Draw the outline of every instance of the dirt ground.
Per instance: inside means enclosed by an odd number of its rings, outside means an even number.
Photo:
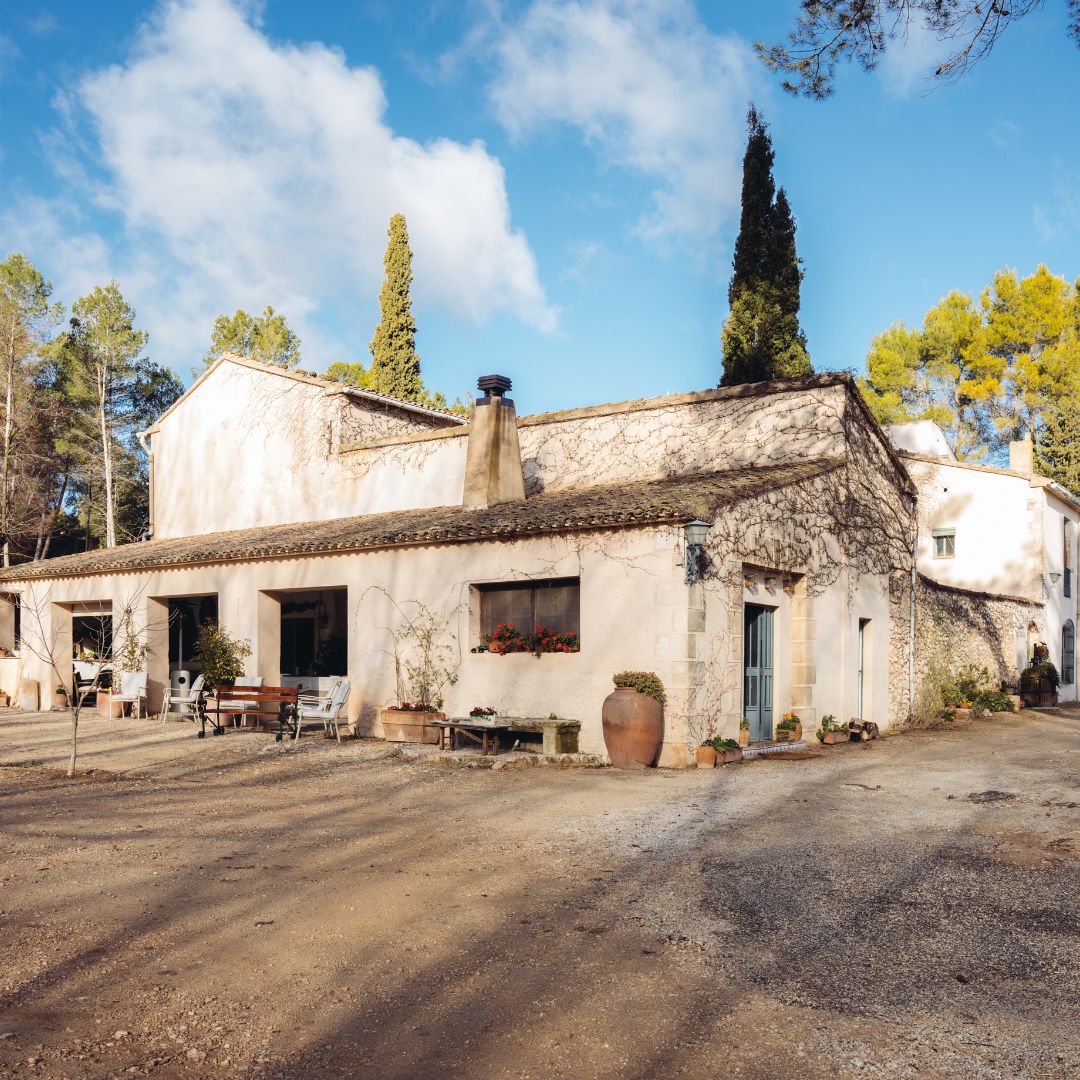
[[[1063,712],[994,718],[948,733],[897,737],[790,760],[765,759],[707,772],[460,768],[407,761],[382,744],[304,738],[296,749],[255,733],[198,741],[186,725],[85,721],[81,776],[69,781],[60,770],[66,735],[63,716],[0,714],[0,1073],[16,1077],[487,1078],[1080,1077],[1080,718]]]

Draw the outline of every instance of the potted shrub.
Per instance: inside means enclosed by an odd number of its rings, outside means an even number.
[[[1025,705],[1036,706],[1057,705],[1057,692],[1060,680],[1056,667],[1048,660],[1036,660],[1021,673],[1021,694]]]
[[[65,710],[69,707],[69,698],[66,686],[61,684],[56,687],[53,702],[54,708]]]
[[[654,767],[663,741],[663,707],[666,697],[662,682],[654,672],[625,671],[612,676],[616,689],[604,700],[602,712],[603,738],[613,767],[627,769],[640,769]]]
[[[741,761],[743,757],[742,749],[737,741],[732,739],[718,738],[713,740],[713,745],[717,754],[717,764],[722,765]]]
[[[712,739],[705,739],[695,752],[696,764],[698,768],[712,768],[716,767],[718,754]]]
[[[415,603],[416,613],[410,616],[402,612],[404,621],[394,634],[395,662],[398,702],[380,710],[379,718],[386,741],[437,744],[440,740],[440,730],[430,726],[432,720],[443,720],[443,689],[457,682],[457,674],[451,667],[454,657],[453,643],[456,639],[443,618],[434,614],[421,604]]]
[[[739,727],[738,744],[740,748],[745,748],[749,747],[750,741],[750,724],[748,720],[744,719],[740,721]]]
[[[234,637],[226,630],[213,621],[207,621],[199,628],[193,656],[193,663],[203,676],[206,688],[211,691],[219,685],[231,685],[245,673],[245,660],[252,655],[252,648],[247,640]]]
[[[792,711],[784,714],[774,733],[774,741],[782,743],[800,741],[802,734],[802,727],[800,717]]]
[[[831,745],[850,741],[849,727],[838,722],[833,714],[826,714],[821,720],[819,729],[816,734],[817,741],[825,745]]]

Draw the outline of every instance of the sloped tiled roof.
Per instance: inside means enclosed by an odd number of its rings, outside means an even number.
[[[838,466],[843,458],[831,457],[771,467],[733,469],[643,482],[621,483],[542,493],[522,501],[476,510],[455,506],[402,510],[356,517],[270,526],[180,538],[155,540],[24,564],[0,572],[0,583],[262,559],[368,551],[403,546],[518,539],[532,536],[683,522],[695,518],[712,519],[726,504],[821,474]]]

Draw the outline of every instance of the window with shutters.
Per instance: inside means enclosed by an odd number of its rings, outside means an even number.
[[[955,557],[955,529],[942,529],[932,529],[933,551],[933,558],[938,559],[950,559]]]
[[[580,578],[564,578],[510,583],[476,585],[480,601],[480,626],[481,640],[494,633],[501,625],[514,625],[521,634],[530,633],[540,626],[557,634],[580,634]]]
[[[1075,677],[1075,628],[1072,620],[1067,620],[1062,629],[1061,681],[1063,685],[1072,685]]]

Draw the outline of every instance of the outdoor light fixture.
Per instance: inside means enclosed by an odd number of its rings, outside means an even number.
[[[700,579],[703,575],[705,557],[704,546],[711,524],[699,519],[695,519],[685,524],[684,529],[686,544],[686,583],[689,585]]]
[[[1060,579],[1062,575],[1058,572],[1050,572],[1049,576],[1052,585],[1056,585]]]

